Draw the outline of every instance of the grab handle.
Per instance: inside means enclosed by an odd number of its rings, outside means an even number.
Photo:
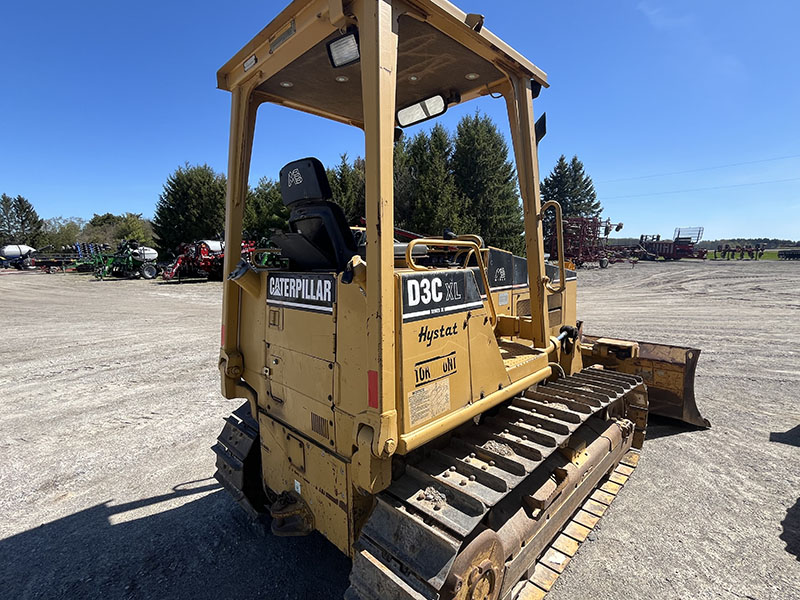
[[[563,236],[563,231],[562,210],[561,205],[556,201],[552,200],[546,202],[542,205],[539,218],[543,220],[545,211],[549,208],[553,208],[556,216],[556,226],[559,278],[559,283],[558,288],[554,288],[548,279],[545,285],[548,290],[554,293],[561,293],[565,288],[565,267],[564,245]]]
[[[481,253],[480,248],[476,242],[464,240],[448,240],[428,238],[417,238],[409,242],[406,248],[405,256],[407,265],[413,270],[418,271],[436,270],[416,264],[413,257],[413,249],[416,245],[435,246],[448,248],[452,247],[465,248],[470,250],[464,263],[465,267],[469,262],[470,255],[474,253],[476,257],[484,286],[489,308],[491,325],[494,328],[497,322],[497,314],[493,302],[485,267]]]

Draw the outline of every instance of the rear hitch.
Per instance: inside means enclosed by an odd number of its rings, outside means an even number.
[[[272,518],[271,531],[275,536],[301,536],[306,535],[314,531],[314,519],[313,514],[303,498],[292,492],[283,492],[270,507],[270,513]]]

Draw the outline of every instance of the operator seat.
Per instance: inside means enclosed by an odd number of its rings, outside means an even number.
[[[275,233],[272,240],[281,250],[282,256],[289,259],[291,268],[342,272],[352,257],[358,253],[356,243],[340,206],[331,200],[332,194],[325,170],[321,162],[317,158],[309,157],[288,163],[280,170],[280,186],[283,203],[290,209],[289,233]]]

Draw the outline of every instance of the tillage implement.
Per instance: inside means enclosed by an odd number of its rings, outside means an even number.
[[[346,599],[487,599],[540,598],[547,592],[636,466],[650,410],[707,427],[694,404],[693,379],[699,350],[584,335],[576,314],[576,274],[565,267],[562,250],[557,265],[544,261],[542,215],[552,210],[560,232],[561,214],[558,203],[540,203],[537,144],[545,133],[544,120],[534,121],[533,101],[547,84],[546,74],[487,30],[482,15],[464,13],[443,0],[295,0],[218,72],[218,86],[232,93],[220,371],[223,396],[247,400],[227,421],[215,447],[219,480],[251,516],[268,518],[274,535],[293,536],[318,531],[354,561]],[[474,234],[419,238],[402,245],[393,239],[393,143],[401,129],[442,114],[451,106],[485,96],[505,100],[524,211],[526,259],[488,245]],[[281,198],[291,213],[288,231],[271,236],[282,257],[276,268],[239,260],[257,109],[267,102],[358,127],[364,132],[366,171],[366,220],[357,242],[332,194],[322,163],[312,157],[289,162],[280,172]]]

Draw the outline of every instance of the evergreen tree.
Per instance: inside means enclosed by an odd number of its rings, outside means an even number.
[[[453,141],[450,135],[441,125],[437,124],[431,129],[430,133],[420,132],[400,151],[404,152],[405,165],[401,165],[406,178],[403,182],[406,186],[401,195],[396,194],[396,215],[395,222],[399,227],[425,235],[441,235],[446,227],[458,232],[465,232],[465,228],[469,228],[470,223],[463,209],[464,202],[457,189],[451,167],[451,161],[453,153]]]
[[[25,198],[19,195],[14,198],[13,206],[16,214],[17,238],[23,241],[19,242],[25,244],[35,247],[40,243],[44,221],[39,216],[29,201]]]
[[[592,180],[585,172],[583,163],[575,155],[568,163],[564,155],[561,154],[552,172],[545,178],[540,187],[542,203],[552,200],[559,202],[564,218],[577,217],[598,217],[602,211],[601,205],[597,198]],[[546,250],[551,249],[555,220],[554,213],[550,210],[544,215],[543,224]]]
[[[361,225],[361,218],[366,216],[365,199],[365,161],[359,157],[354,160],[352,166],[347,159],[347,154],[341,154],[340,163],[333,169],[326,169],[334,201],[342,207],[347,222],[351,225]]]
[[[541,194],[542,202],[554,200],[560,203],[564,217],[590,217],[599,216],[602,210],[600,203],[597,199],[592,180],[585,172],[583,164],[575,155],[568,164],[564,155],[561,155],[551,173],[544,180],[541,186]]]
[[[0,239],[3,244],[11,243],[20,244],[36,247],[41,244],[44,225],[44,220],[40,218],[30,202],[20,194],[13,198],[3,193],[0,197]]]
[[[524,247],[522,210],[518,193],[515,170],[508,156],[508,147],[503,137],[489,117],[477,113],[472,116],[466,116],[458,123],[452,162],[452,169],[457,190],[464,197],[463,214],[474,220],[475,226],[472,231],[459,231],[459,233],[477,233],[488,244],[518,253],[524,252]]]
[[[394,145],[393,155],[394,205],[394,222],[396,226],[404,229],[411,230],[413,208],[412,197],[414,190],[414,171],[409,154],[410,140],[403,135]]]
[[[591,217],[598,216],[602,211],[601,205],[597,198],[592,179],[585,172],[583,163],[575,155],[568,163],[564,155],[561,155],[551,173],[544,180],[541,186],[541,194],[542,202],[554,200],[560,203],[564,217]]]
[[[180,243],[218,237],[223,230],[226,186],[225,175],[216,173],[209,165],[191,166],[179,167],[167,180],[156,206],[153,227],[159,249],[166,253],[176,248]]]
[[[281,195],[279,182],[262,176],[255,189],[251,190],[248,196],[243,222],[243,226],[247,238],[258,241],[263,238],[270,239],[273,229],[286,230],[288,223],[289,211],[283,203]]]
[[[14,219],[13,198],[3,193],[0,197],[0,247],[15,241],[13,238],[15,232]]]

